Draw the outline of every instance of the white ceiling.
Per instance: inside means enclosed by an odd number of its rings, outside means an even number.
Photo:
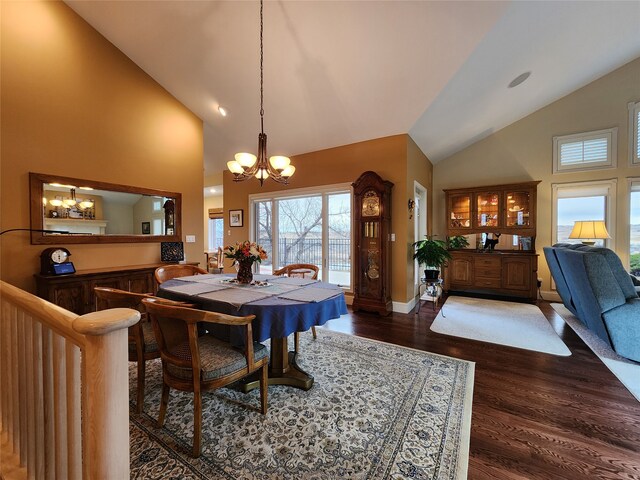
[[[282,154],[293,155],[400,133],[409,133],[434,163],[640,55],[640,2],[551,2],[287,1],[265,2],[265,132],[269,135],[268,155]],[[259,126],[259,11],[258,2],[222,1],[66,1],[72,8],[205,122],[205,175],[223,170],[236,151],[256,151]],[[505,88],[514,77],[526,71],[532,71],[530,79],[516,89]],[[221,104],[230,114],[224,119],[216,109]]]

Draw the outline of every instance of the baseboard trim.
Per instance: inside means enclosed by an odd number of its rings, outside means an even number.
[[[411,312],[414,308],[416,304],[416,299],[414,298],[410,301],[405,303],[392,301],[392,308],[393,312],[398,313],[402,313],[407,314]]]
[[[561,298],[557,292],[555,291],[540,291],[540,294],[544,300],[548,301],[557,302],[562,302]]]

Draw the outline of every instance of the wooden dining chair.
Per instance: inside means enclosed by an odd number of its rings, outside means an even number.
[[[146,314],[142,300],[146,298],[156,298],[149,294],[134,293],[117,289],[104,287],[95,287],[94,291],[97,301],[97,309],[101,310],[113,308],[131,308],[141,312],[141,321],[128,328],[128,341],[129,345],[128,352],[129,361],[137,362],[137,380],[136,413],[142,413],[144,402],[145,376],[145,362],[160,357],[158,346],[152,326]],[[168,305],[191,305],[164,299],[157,299]]]
[[[273,275],[278,276],[299,277],[317,280],[319,273],[319,267],[312,264],[307,264],[300,263],[296,264],[291,264],[283,267],[273,272]],[[294,350],[297,355],[299,351],[299,332],[294,332]],[[313,339],[317,339],[317,334],[315,326],[311,327]]]
[[[158,428],[163,426],[169,398],[170,388],[194,393],[194,418],[193,457],[199,457],[201,452],[202,412],[202,392],[216,389],[234,382],[260,369],[260,410],[263,415],[267,413],[267,396],[268,352],[265,346],[253,341],[251,321],[256,317],[254,315],[239,317],[189,308],[165,305],[152,298],[145,298],[143,302],[152,322],[158,343],[162,360],[163,376],[163,389],[158,421]],[[210,335],[198,336],[197,322],[205,322],[245,327],[245,347],[242,351]]]
[[[155,270],[154,275],[156,280],[159,285],[174,278],[208,273],[207,271],[194,265],[178,264],[173,265],[167,265],[159,267]]]
[[[207,261],[207,268],[209,272],[215,274],[219,274],[223,272],[223,265],[224,257],[222,248],[218,247],[216,251],[205,252]]]

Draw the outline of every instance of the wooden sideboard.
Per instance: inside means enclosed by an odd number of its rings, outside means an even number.
[[[444,275],[444,290],[451,292],[459,291],[500,295],[523,298],[533,301],[537,299],[537,283],[538,255],[534,252],[515,251],[493,252],[477,252],[473,250],[453,250]]]
[[[35,277],[38,296],[79,315],[85,314],[96,310],[96,302],[93,287],[109,287],[139,293],[156,293],[157,287],[154,277],[155,269],[167,263],[152,264],[121,267],[112,267],[88,270],[82,270],[70,275],[51,276],[36,274]]]

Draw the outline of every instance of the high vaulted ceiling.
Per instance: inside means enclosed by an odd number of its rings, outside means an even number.
[[[545,2],[293,1],[267,1],[264,8],[265,130],[269,138],[268,153],[292,155],[407,132],[434,163],[640,56],[640,2]],[[237,151],[256,151],[259,126],[259,2],[223,1],[88,1],[67,0],[67,4],[205,122],[205,174],[222,171]],[[532,76],[519,87],[507,89],[510,80],[529,70]],[[223,118],[216,109],[220,104],[229,111]]]

